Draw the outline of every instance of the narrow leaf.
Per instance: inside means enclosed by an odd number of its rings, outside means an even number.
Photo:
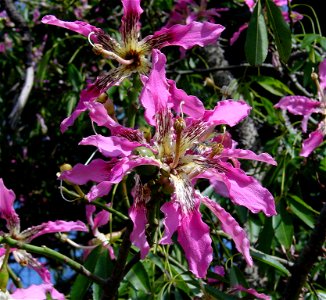
[[[291,38],[291,31],[289,25],[285,21],[283,17],[280,9],[274,2],[270,0],[266,0],[266,7],[268,24],[272,30],[275,43],[278,52],[280,57],[281,61],[285,63],[287,62],[290,56],[292,43]]]
[[[293,233],[294,230],[293,227],[291,215],[288,213],[283,205],[279,205],[279,209],[278,210],[279,214],[273,217],[273,227],[275,231],[275,235],[280,244],[286,249],[289,249],[292,243]]]
[[[247,60],[251,65],[257,66],[262,64],[265,60],[267,56],[268,50],[268,38],[267,29],[262,10],[260,1],[258,1],[256,5],[250,20],[248,28],[247,33],[245,44],[245,52]]]

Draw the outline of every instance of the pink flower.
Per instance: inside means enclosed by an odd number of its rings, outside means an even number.
[[[153,66],[149,77],[141,76],[144,86],[141,96],[141,102],[145,109],[145,117],[148,123],[156,128],[155,134],[150,140],[146,140],[140,131],[123,127],[112,120],[107,114],[103,106],[98,103],[90,104],[90,118],[99,125],[109,127],[112,136],[105,137],[98,134],[84,139],[80,144],[96,146],[103,155],[112,158],[108,161],[97,159],[87,165],[77,164],[73,169],[62,174],[61,178],[80,185],[92,180],[98,183],[87,196],[89,200],[103,196],[109,192],[111,185],[120,182],[124,176],[134,169],[141,175],[135,175],[135,186],[132,194],[135,200],[129,211],[129,215],[134,224],[131,242],[140,249],[141,259],[146,256],[150,248],[145,232],[145,228],[148,221],[148,204],[156,200],[152,193],[151,185],[143,178],[150,178],[160,187],[158,192],[170,195],[170,201],[163,204],[160,209],[165,215],[164,221],[165,231],[161,244],[172,244],[172,235],[177,232],[179,242],[185,252],[190,271],[199,277],[205,277],[212,258],[211,240],[208,226],[202,221],[199,207],[201,203],[208,206],[221,222],[222,229],[232,237],[238,250],[243,254],[248,264],[253,265],[249,250],[249,242],[244,231],[233,217],[215,202],[201,195],[194,187],[197,178],[208,178],[218,192],[229,197],[235,204],[244,206],[255,213],[262,211],[269,216],[276,214],[273,196],[253,178],[246,175],[239,167],[238,158],[257,160],[276,165],[272,157],[265,153],[257,155],[250,151],[232,148],[232,141],[226,137],[225,140],[218,136],[214,138],[208,138],[216,126],[223,124],[234,126],[249,114],[250,108],[244,101],[225,100],[218,102],[214,110],[206,110],[198,97],[188,95],[177,87],[174,81],[165,79],[165,56],[157,50],[153,50]],[[235,160],[235,166],[228,161]]]
[[[306,133],[307,129],[307,124],[310,117],[312,113],[318,113],[322,114],[323,118],[318,125],[316,130],[309,134],[309,137],[303,141],[300,156],[304,157],[308,157],[323,141],[324,137],[326,134],[326,100],[324,92],[326,85],[326,58],[319,66],[319,70],[320,84],[316,78],[318,88],[318,92],[320,101],[316,100],[303,96],[287,96],[282,98],[274,107],[286,110],[295,115],[302,115],[303,118],[301,126],[304,133]]]
[[[267,295],[262,293],[258,293],[255,289],[251,288],[246,288],[241,285],[237,285],[232,287],[232,290],[234,293],[239,291],[244,292],[246,292],[248,294],[253,295],[256,299],[269,300],[271,299],[271,297]]]
[[[39,225],[30,227],[22,231],[20,228],[20,221],[19,217],[15,211],[13,204],[15,199],[15,195],[13,191],[6,188],[1,177],[0,180],[0,217],[6,221],[6,226],[8,230],[8,233],[0,232],[0,234],[6,234],[13,238],[23,242],[28,243],[37,237],[44,234],[56,232],[63,232],[75,230],[80,231],[87,231],[85,224],[79,221],[75,222],[68,222],[59,220],[57,221],[43,223]],[[45,283],[50,283],[50,272],[30,254],[24,250],[18,249],[11,249],[13,255],[17,262],[23,265],[26,265],[35,270],[40,276]],[[5,252],[5,248],[0,248],[0,256],[3,256]]]
[[[216,42],[222,32],[225,28],[221,25],[208,22],[192,22],[186,25],[175,25],[169,28],[163,28],[151,35],[139,40],[140,23],[140,16],[143,11],[140,5],[140,0],[122,0],[124,11],[120,31],[121,37],[121,41],[117,41],[102,30],[84,22],[78,21],[70,22],[58,20],[55,16],[50,15],[44,16],[41,22],[65,28],[81,34],[87,37],[95,52],[103,56],[108,59],[115,59],[120,65],[107,73],[100,74],[94,83],[88,86],[86,90],[82,91],[80,99],[76,109],[71,116],[64,120],[61,128],[63,132],[66,128],[71,125],[81,112],[86,110],[86,103],[94,101],[103,92],[113,85],[118,85],[125,78],[136,72],[142,74],[147,74],[150,68],[150,62],[148,57],[151,53],[152,49],[160,49],[167,46],[180,46],[187,50],[195,45],[202,46]]]
[[[53,299],[60,300],[65,300],[65,296],[57,291],[52,285],[52,284],[47,283],[45,284],[35,285],[31,285],[30,287],[23,289],[24,288],[17,289],[11,294],[9,299],[16,299],[18,300],[25,299],[42,300],[47,299],[48,295],[50,295],[52,300]]]

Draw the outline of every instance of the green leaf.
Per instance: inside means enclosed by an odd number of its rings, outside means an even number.
[[[274,268],[284,274],[288,276],[290,276],[290,273],[287,268],[272,256],[266,254],[257,250],[253,249],[252,248],[250,252],[253,258],[266,264],[273,267]]]
[[[293,95],[293,93],[288,87],[288,86],[273,77],[265,76],[252,76],[253,81],[257,83],[263,88],[273,94],[281,97],[285,95]]]
[[[315,218],[313,214],[313,213],[318,214],[318,212],[316,211],[302,200],[298,197],[294,195],[291,195],[288,199],[289,205],[291,209],[291,211],[307,225],[311,228],[314,228]]]
[[[41,87],[43,86],[44,79],[46,78],[46,74],[48,71],[49,60],[51,56],[52,52],[52,48],[45,53],[40,61],[37,65],[38,66],[36,74],[36,78],[37,78]]]
[[[275,43],[277,49],[280,57],[281,61],[285,63],[287,62],[290,56],[292,43],[291,38],[291,31],[289,25],[285,21],[283,17],[280,9],[274,2],[270,0],[265,0],[266,6],[268,24],[269,24],[272,30]]]
[[[125,279],[129,281],[134,287],[137,291],[141,291],[148,292],[151,290],[150,285],[149,279],[146,270],[141,262],[138,262],[128,273],[125,277]]]
[[[273,219],[273,227],[275,231],[275,235],[280,244],[286,249],[289,249],[292,243],[293,233],[294,232],[291,215],[287,212],[283,204],[281,203],[280,203],[278,211],[278,215],[274,216]]]
[[[270,218],[266,218],[265,221],[264,226],[262,230],[259,235],[258,241],[258,245],[257,247],[260,251],[264,252],[268,252],[271,246],[273,239],[274,235],[274,231],[272,225],[272,221]]]
[[[262,64],[265,60],[267,56],[268,50],[268,38],[267,29],[262,11],[261,4],[259,0],[256,5],[250,20],[247,32],[245,44],[245,54],[248,62],[252,65],[257,66]]]
[[[73,64],[69,64],[67,69],[68,73],[68,79],[71,83],[74,91],[77,92],[81,91],[80,90],[80,88],[83,82],[83,79],[81,74],[77,68]]]
[[[75,300],[84,299],[84,296],[88,289],[91,283],[91,280],[84,276],[80,274],[79,274],[76,279],[72,286],[70,297],[71,300]],[[85,263],[84,266],[87,269],[91,272],[93,272],[95,268],[96,264],[97,261],[101,251],[101,247],[97,247],[89,254]]]

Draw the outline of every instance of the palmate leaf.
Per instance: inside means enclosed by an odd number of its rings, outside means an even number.
[[[266,5],[267,17],[268,23],[272,31],[276,47],[280,57],[281,61],[285,63],[287,62],[290,56],[292,43],[291,38],[291,31],[289,25],[285,21],[279,8],[274,2],[270,0],[265,1]]]
[[[256,5],[250,20],[247,32],[245,44],[245,53],[247,61],[252,65],[257,66],[262,64],[265,60],[267,56],[268,50],[268,36],[266,24],[264,18],[260,1],[258,1]]]

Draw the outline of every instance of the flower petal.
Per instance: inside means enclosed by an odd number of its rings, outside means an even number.
[[[8,229],[8,230],[12,231],[13,230],[19,231],[20,229],[20,222],[18,214],[15,211],[13,204],[16,197],[14,192],[11,190],[6,188],[6,186],[5,186],[2,178],[0,178],[0,217],[6,220],[6,225]]]
[[[216,216],[220,220],[223,231],[230,235],[234,241],[237,249],[241,253],[242,253],[246,260],[248,265],[252,266],[253,262],[249,251],[250,249],[250,245],[249,241],[245,232],[239,225],[235,219],[216,202],[206,197],[200,197],[202,203],[206,205]]]
[[[143,41],[149,49],[160,49],[164,47],[173,45],[182,47],[186,49],[192,48],[193,46],[197,45],[202,47],[206,45],[215,43],[220,36],[222,32],[225,28],[221,25],[208,22],[191,22],[190,24],[184,25],[173,25],[172,27],[166,28],[166,27],[154,33],[154,35],[146,37]]]
[[[110,191],[113,184],[111,182],[107,181],[103,181],[98,184],[99,185],[94,185],[91,189],[87,194],[86,197],[88,201],[92,201],[98,198],[100,198],[108,194]]]
[[[233,292],[239,292],[237,291],[245,292],[251,295],[255,296],[256,299],[270,300],[271,298],[271,297],[267,295],[262,293],[258,293],[255,289],[251,288],[248,289],[240,285],[236,285],[232,287]]]
[[[65,296],[57,291],[50,283],[45,283],[47,284],[33,285],[32,285],[27,288],[23,289],[24,288],[16,289],[10,296],[10,298],[19,300],[23,299],[27,299],[42,300],[46,299],[48,293],[50,294],[52,299],[61,300],[65,300]]]
[[[53,25],[71,30],[85,36],[86,38],[92,32],[97,32],[102,30],[85,22],[79,21],[72,21],[74,22],[67,21],[63,21],[56,18],[55,16],[51,15],[47,15],[42,18],[41,22],[45,24],[48,24]],[[91,38],[96,42],[98,41],[94,39],[94,34]]]
[[[309,134],[309,137],[303,141],[302,148],[301,153],[300,151],[300,156],[304,157],[308,157],[311,153],[313,151],[323,142],[323,138],[324,136],[322,131],[321,130],[317,130]]]
[[[144,85],[142,92],[140,96],[140,100],[142,104],[145,109],[145,118],[147,122],[151,125],[155,125],[155,115],[159,112],[166,109],[168,105],[168,99],[170,95],[165,70],[166,58],[164,54],[157,50],[153,50],[152,55],[152,69],[148,78],[141,77]]]
[[[131,142],[124,138],[113,136],[105,137],[99,134],[88,137],[83,138],[79,145],[91,145],[96,146],[103,155],[107,157],[111,157],[126,156],[130,155],[135,148],[142,145],[137,142]]]
[[[185,91],[176,87],[176,83],[172,80],[168,80],[169,87],[170,85],[169,91],[171,95],[170,100],[173,104],[173,108],[176,113],[179,114],[182,112],[195,119],[200,119],[203,115],[205,111],[205,108],[202,102],[196,97],[187,95]]]
[[[181,217],[179,209],[179,205],[175,202],[165,202],[161,207],[161,211],[164,213],[165,217],[163,221],[164,227],[165,228],[163,236],[161,240],[160,239],[160,244],[172,244],[172,239],[171,241],[172,236],[174,233],[178,228],[180,224],[180,217]]]
[[[264,162],[273,165],[277,165],[277,162],[267,153],[256,154],[250,150],[236,149],[225,148],[221,154],[220,155],[221,159],[223,157],[236,158],[254,160]]]
[[[183,214],[178,231],[178,241],[182,247],[185,253],[188,263],[190,271],[200,278],[206,278],[207,270],[213,258],[213,251],[211,245],[211,240],[209,232],[209,227],[202,221],[198,206],[192,211]]]
[[[239,31],[234,32],[234,33],[231,38],[230,41],[230,45],[232,46],[238,39],[240,35],[244,30],[248,28],[248,23],[244,23],[246,24],[241,25],[238,30]]]
[[[137,206],[133,205],[129,210],[129,215],[134,225],[133,230],[130,236],[130,239],[132,243],[133,244],[140,249],[141,257],[141,259],[144,259],[147,255],[149,251],[150,248],[146,238],[145,229],[147,223],[146,208],[143,206]]]
[[[248,116],[250,112],[251,108],[245,101],[241,100],[237,101],[233,100],[224,100],[218,102],[214,110],[210,110],[206,111],[203,120],[214,125],[226,124],[230,126],[234,126]]]
[[[320,85],[323,90],[326,89],[326,59],[324,59],[319,65],[319,73]]]

